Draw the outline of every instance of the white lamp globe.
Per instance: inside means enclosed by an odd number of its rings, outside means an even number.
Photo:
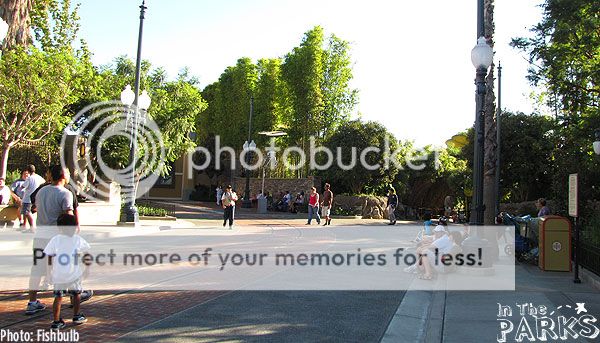
[[[8,25],[4,20],[0,19],[0,41],[3,41],[5,38],[7,34],[9,26]]]
[[[133,91],[132,90],[130,85],[127,85],[123,91],[121,92],[121,96],[120,98],[122,103],[127,106],[131,106],[133,103],[135,99],[135,95]]]
[[[139,97],[138,102],[138,107],[143,110],[147,110],[149,107],[151,103],[151,99],[148,94],[146,90],[144,90]]]
[[[479,37],[477,44],[471,51],[471,59],[473,64],[476,69],[483,68],[487,70],[491,65],[493,61],[493,50],[487,43],[486,39],[483,37]]]

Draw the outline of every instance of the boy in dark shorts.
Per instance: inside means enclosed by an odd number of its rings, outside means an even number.
[[[66,325],[60,316],[62,297],[67,294],[70,294],[72,298],[73,310],[73,324],[83,324],[88,320],[80,311],[83,272],[81,268],[81,263],[77,260],[80,254],[89,251],[90,247],[87,241],[80,236],[76,234],[77,222],[75,217],[70,214],[62,214],[57,221],[60,233],[52,238],[44,250],[52,265],[52,282],[54,286],[53,321],[51,327],[53,329],[63,329]],[[58,258],[52,259],[58,255]]]

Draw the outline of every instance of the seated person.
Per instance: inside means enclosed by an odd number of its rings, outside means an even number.
[[[459,243],[462,239],[462,235],[458,232],[453,232],[448,235],[442,226],[437,226],[434,230],[435,235],[437,238],[429,245],[417,250],[417,253],[421,254],[420,259],[418,263],[418,267],[421,273],[419,279],[430,280],[433,278],[434,273],[444,273],[452,271],[455,269],[455,265],[445,266],[443,260],[445,254],[455,255],[461,251]],[[436,248],[438,252],[437,261],[435,253]]]
[[[299,193],[298,193],[294,201],[291,206],[291,212],[296,213],[297,213],[299,208],[304,204],[304,193],[303,191]]]
[[[433,228],[433,222],[431,219],[431,215],[429,214],[425,214],[424,219],[424,228],[420,231],[419,232],[413,242],[420,242],[427,237],[424,236],[432,236],[433,234],[432,230]]]

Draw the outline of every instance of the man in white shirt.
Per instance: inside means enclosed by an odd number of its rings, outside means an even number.
[[[59,165],[54,165],[50,170],[52,180],[52,184],[44,187],[37,192],[36,199],[36,207],[38,211],[37,223],[38,227],[33,242],[33,249],[34,253],[41,251],[47,246],[52,237],[58,234],[57,220],[61,214],[73,214],[73,194],[64,187],[69,181],[70,174],[68,169],[63,168]],[[46,276],[47,268],[47,259],[45,258],[33,265],[31,269],[29,291],[29,302],[25,313],[30,315],[45,309],[47,307],[37,300],[37,293],[40,289],[42,277]]]
[[[23,185],[23,195],[21,213],[23,215],[23,219],[24,223],[29,223],[30,229],[22,232],[27,233],[35,233],[35,226],[32,215],[31,211],[32,205],[30,196],[39,186],[45,182],[44,178],[39,175],[35,173],[36,169],[34,165],[30,165],[25,169],[29,174],[29,176]]]

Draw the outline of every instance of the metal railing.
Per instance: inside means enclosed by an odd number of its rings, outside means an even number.
[[[579,244],[579,262],[581,266],[591,271],[600,277],[600,247],[589,243],[582,240]]]

